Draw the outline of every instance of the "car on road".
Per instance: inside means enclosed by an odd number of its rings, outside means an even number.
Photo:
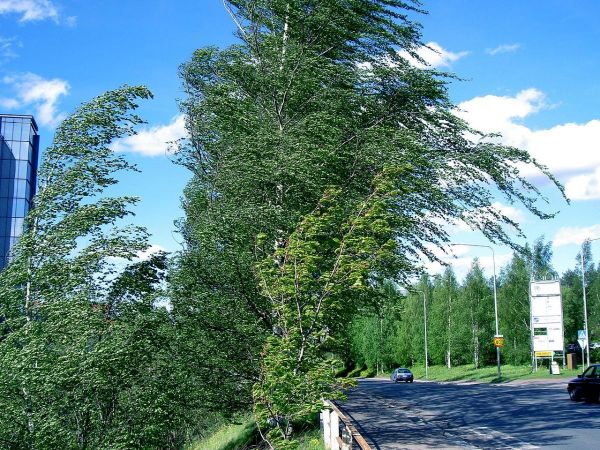
[[[398,368],[393,371],[393,372],[390,378],[391,380],[392,381],[396,383],[400,381],[408,382],[412,383],[414,381],[414,377],[412,373],[409,369],[405,368]]]
[[[571,400],[576,401],[583,399],[596,402],[599,400],[600,394],[600,364],[595,364],[589,366],[585,371],[576,378],[569,381],[567,389]]]

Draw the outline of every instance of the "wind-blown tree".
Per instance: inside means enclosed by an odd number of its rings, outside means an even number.
[[[119,275],[113,262],[117,258],[130,259],[147,247],[147,233],[142,227],[120,227],[117,222],[130,214],[136,198],[106,196],[105,189],[117,183],[118,172],[135,169],[124,158],[111,150],[110,144],[115,139],[133,134],[141,119],[132,113],[140,99],[151,98],[147,88],[126,86],[106,93],[83,105],[60,124],[50,147],[46,150],[39,172],[39,190],[26,221],[26,226],[7,267],[0,275],[0,314],[3,318],[0,349],[0,446],[4,448],[173,448],[182,442],[180,419],[175,406],[179,404],[178,385],[169,356],[173,333],[167,311],[155,309],[161,262],[155,259],[132,266]]]
[[[369,285],[375,267],[379,276],[392,276],[406,265],[405,258],[395,252],[395,235],[403,226],[388,205],[402,195],[394,189],[397,170],[386,170],[375,179],[372,192],[349,212],[343,202],[339,202],[340,188],[327,191],[313,212],[307,215],[282,246],[272,253],[269,246],[263,247],[263,235],[257,241],[258,253],[265,255],[256,268],[261,290],[271,303],[275,333],[267,338],[262,354],[260,379],[254,386],[255,411],[261,427],[275,419],[276,426],[267,433],[268,441],[276,449],[295,445],[290,440],[294,422],[301,421],[322,408],[322,397],[333,399],[340,396],[342,387],[347,384],[345,380],[335,378],[336,362],[325,354],[330,342],[338,336],[355,309],[365,300],[361,297],[370,292]]]
[[[278,336],[277,312],[256,275],[256,241],[261,235],[261,247],[277,253],[332,186],[341,191],[336,200],[350,219],[354,205],[366,200],[375,177],[387,167],[406,167],[394,182],[403,194],[388,205],[390,212],[402,218],[394,250],[406,260],[394,275],[403,284],[419,269],[422,257],[436,259],[432,247],[442,247],[449,241],[443,223],[461,221],[482,232],[489,239],[514,246],[503,225],[519,226],[493,206],[493,191],[523,205],[540,218],[551,217],[538,207],[539,191],[515,169],[521,163],[534,165],[555,181],[526,151],[504,146],[473,131],[453,113],[455,108],[448,98],[447,87],[451,76],[412,64],[406,54],[418,59],[417,50],[422,46],[419,26],[408,17],[419,13],[419,3],[396,0],[332,0],[324,3],[311,0],[224,0],[237,28],[237,43],[224,49],[200,48],[180,70],[187,96],[181,103],[190,137],[179,149],[178,160],[194,174],[184,196],[185,219],[180,224],[186,247],[179,261],[173,301],[175,317],[186,331],[190,367],[196,368],[197,382],[205,387],[206,403],[214,409],[243,407],[249,403],[252,382],[260,379],[261,351],[268,336]],[[382,280],[375,276],[366,285],[374,289]]]

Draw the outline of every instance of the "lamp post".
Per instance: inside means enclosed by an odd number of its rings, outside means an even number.
[[[493,291],[494,299],[495,321],[495,326],[496,336],[499,336],[498,306],[497,300],[496,279],[495,253],[492,247],[487,245],[477,244],[456,243],[452,243],[451,246],[463,246],[478,247],[482,247],[490,249],[492,253],[493,271]],[[500,348],[496,345],[497,363],[497,370],[499,380],[501,377]]]
[[[589,344],[590,338],[588,328],[587,303],[586,293],[585,278],[585,269],[584,246],[586,242],[590,243],[594,241],[600,240],[600,236],[599,238],[587,239],[582,243],[581,250],[581,259],[582,281],[583,300],[584,316],[584,327],[586,338],[587,365],[589,368],[590,362],[590,353]]]
[[[424,321],[424,340],[425,362],[425,377],[427,380],[428,376],[428,355],[427,332],[427,317],[426,300],[425,291],[419,290],[415,291],[423,294],[423,299]]]

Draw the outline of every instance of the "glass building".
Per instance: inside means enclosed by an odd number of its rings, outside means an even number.
[[[39,147],[39,137],[37,124],[32,116],[0,114],[0,270],[6,266],[11,248],[21,233],[23,228],[24,218],[31,207],[32,199],[35,193]]]

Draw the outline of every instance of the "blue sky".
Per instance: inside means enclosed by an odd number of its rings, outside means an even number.
[[[500,198],[498,206],[521,222],[530,242],[541,235],[554,242],[554,266],[561,272],[573,266],[580,243],[586,237],[600,237],[600,87],[599,28],[600,3],[592,0],[571,2],[553,0],[486,2],[471,0],[431,0],[423,3],[430,14],[417,18],[423,25],[424,41],[438,53],[423,48],[422,56],[434,66],[454,72],[465,80],[452,83],[450,97],[462,107],[464,117],[483,131],[502,131],[504,142],[526,148],[553,171],[564,184],[571,199],[570,206],[536,172],[525,172],[542,188],[550,200],[549,211],[560,211],[555,220],[538,221],[517,205],[508,205]],[[219,0],[120,0],[91,1],[81,0],[0,0],[0,112],[33,113],[41,126],[42,146],[49,144],[54,128],[64,115],[89,98],[122,84],[146,84],[155,93],[155,100],[143,104],[139,112],[149,121],[138,137],[121,142],[115,147],[138,165],[142,172],[124,177],[118,190],[142,197],[134,220],[149,227],[155,248],[180,249],[173,221],[181,216],[180,196],[189,174],[169,161],[164,142],[184,136],[176,100],[183,97],[177,69],[197,48],[208,45],[224,46],[234,41],[232,23]],[[490,251],[457,246],[454,267],[459,274],[464,273],[474,256],[479,256],[484,267],[491,268]],[[453,227],[455,242],[486,243],[479,234]],[[509,249],[495,246],[497,267],[508,261]],[[600,240],[592,248],[600,255]]]

